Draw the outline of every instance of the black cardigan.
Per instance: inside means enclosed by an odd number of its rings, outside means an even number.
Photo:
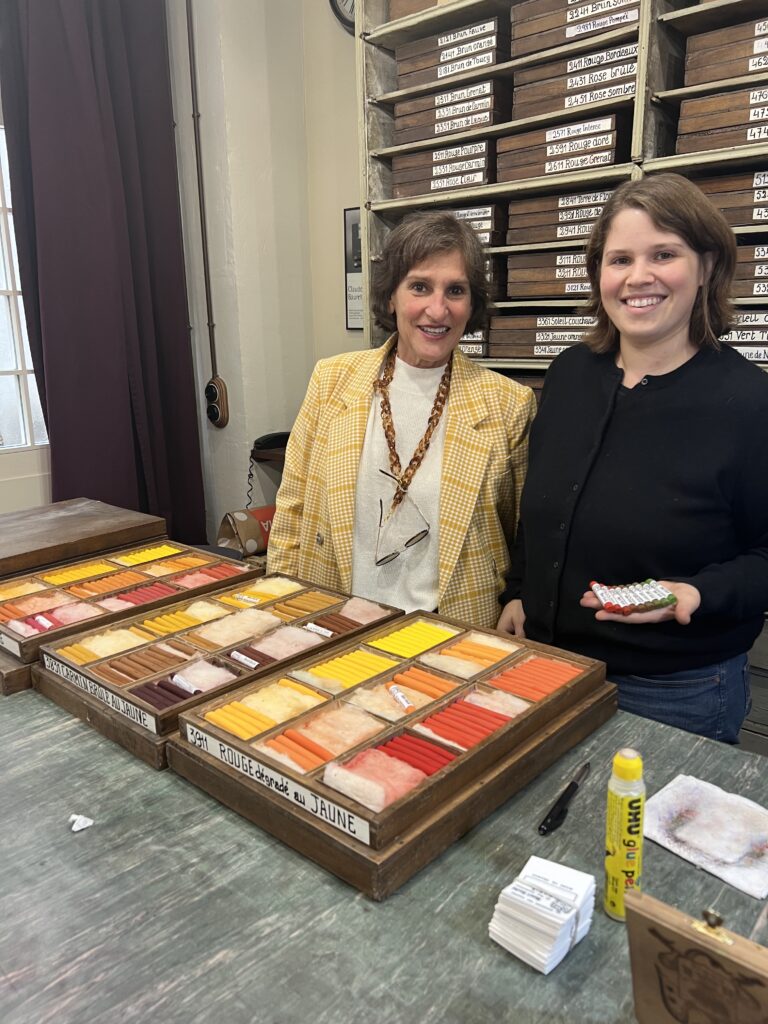
[[[731,349],[703,349],[676,371],[657,377],[648,376],[633,389],[625,389],[613,353],[599,356],[579,344],[554,359],[546,378],[540,409],[531,431],[529,469],[522,497],[521,519],[504,601],[522,597],[528,637],[604,660],[613,673],[662,674],[714,663],[748,650],[759,632],[768,603],[768,376]],[[687,627],[671,622],[650,626],[598,621],[578,601],[592,579],[613,585],[650,578],[686,581],[701,591],[702,604]]]

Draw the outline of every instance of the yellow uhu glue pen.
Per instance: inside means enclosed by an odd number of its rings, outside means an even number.
[[[638,752],[629,748],[624,748],[615,753],[607,797],[604,910],[611,917],[622,922],[625,918],[624,896],[628,890],[640,890],[642,865],[643,819],[645,796],[645,786],[642,776],[643,766],[642,759]]]

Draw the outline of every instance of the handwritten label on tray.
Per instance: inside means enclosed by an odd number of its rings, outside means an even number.
[[[366,845],[370,845],[370,834],[368,822],[349,811],[301,786],[289,778],[188,723],[185,723],[187,741],[202,750],[279,796],[326,823]]]
[[[79,688],[112,710],[125,717],[137,725],[156,735],[157,728],[153,717],[136,705],[126,700],[121,696],[110,691],[95,681],[85,676],[72,667],[62,664],[50,656],[47,652],[43,652],[43,665],[48,669]]]

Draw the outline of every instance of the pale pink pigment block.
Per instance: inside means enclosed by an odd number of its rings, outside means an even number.
[[[96,606],[82,603],[69,604],[56,609],[54,613],[55,620],[62,625],[67,625],[83,621],[97,617],[103,614],[103,609]]]
[[[345,794],[375,812],[380,811],[420,785],[427,777],[424,772],[379,750],[369,749],[360,752],[344,765],[332,763],[325,767],[323,779],[325,784]]]
[[[71,595],[62,592],[53,591],[24,598],[15,602],[15,607],[26,615],[32,615],[65,605],[74,603],[77,599]]]
[[[135,609],[136,605],[117,597],[110,597],[96,603],[107,611],[112,611],[116,612],[121,611],[125,611],[129,609]]]
[[[205,586],[211,584],[213,580],[211,576],[201,572],[193,572],[176,578],[173,583],[181,587],[187,589],[192,589]]]
[[[251,645],[257,651],[268,655],[277,660],[282,660],[315,647],[323,643],[323,637],[309,631],[295,626],[283,626]]]
[[[203,661],[197,661],[185,666],[171,677],[171,681],[178,685],[185,684],[193,690],[207,692],[235,679],[236,674],[220,666]]]
[[[338,613],[360,624],[367,624],[378,620],[388,615],[388,610],[375,603],[361,598],[353,597],[345,603]]]
[[[321,713],[304,722],[297,724],[295,729],[335,755],[341,754],[383,730],[386,725],[359,709],[345,706],[337,706]]]

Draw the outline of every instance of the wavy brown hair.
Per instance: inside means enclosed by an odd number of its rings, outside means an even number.
[[[586,249],[586,265],[591,287],[591,295],[586,312],[596,317],[596,324],[585,334],[584,341],[597,354],[618,349],[619,333],[603,308],[600,293],[600,272],[607,236],[614,218],[624,208],[644,210],[657,228],[673,232],[701,257],[710,254],[712,266],[697,294],[691,314],[689,334],[693,344],[719,349],[719,338],[730,330],[735,317],[730,293],[736,265],[736,244],[733,232],[722,214],[695,184],[678,174],[660,173],[621,184],[611,195],[593,229]]]
[[[487,312],[488,290],[485,267],[485,253],[473,230],[463,221],[446,212],[422,212],[408,216],[388,235],[380,256],[373,264],[370,302],[376,323],[389,331],[396,330],[396,320],[389,307],[392,295],[413,267],[437,255],[458,251],[463,260],[470,289],[472,310],[466,328],[469,333],[484,326]]]

